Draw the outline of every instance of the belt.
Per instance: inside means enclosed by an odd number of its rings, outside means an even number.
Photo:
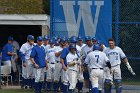
[[[94,69],[99,69],[103,70],[103,68],[91,68]]]
[[[50,64],[56,64],[52,62],[51,62]]]
[[[60,63],[60,61],[56,61],[56,63]]]
[[[75,70],[69,69],[72,71],[78,72]]]
[[[110,67],[115,67],[119,65],[118,63],[117,65],[112,66]]]

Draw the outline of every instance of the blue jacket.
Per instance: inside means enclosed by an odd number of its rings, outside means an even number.
[[[8,55],[8,52],[12,52],[12,44],[7,43],[3,48],[2,51],[2,61],[6,61],[11,60],[11,55]]]
[[[39,65],[39,68],[44,68],[46,65],[45,56],[46,58],[45,50],[43,46],[39,46],[37,45],[33,47],[30,57],[34,58],[35,62],[35,63]]]

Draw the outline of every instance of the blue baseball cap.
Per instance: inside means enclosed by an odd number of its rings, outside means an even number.
[[[44,38],[44,40],[50,40],[50,37],[47,35],[45,35]]]
[[[42,36],[38,36],[37,39],[37,41],[43,41],[43,40]]]
[[[27,40],[34,40],[35,39],[33,35],[28,35],[27,38]]]
[[[9,36],[8,39],[9,41],[13,41],[15,39],[11,36]]]

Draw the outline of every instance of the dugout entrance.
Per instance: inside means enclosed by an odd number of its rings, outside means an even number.
[[[50,28],[49,24],[50,22],[49,20],[49,16],[47,15],[41,14],[35,15],[31,14],[29,15],[12,15],[4,14],[0,14],[0,47],[2,47],[7,41],[7,37],[9,36],[13,36],[15,40],[19,42],[20,45],[26,42],[26,39],[27,35],[31,34],[35,36],[36,37],[40,35],[44,36],[45,34],[49,34],[49,26]]]
[[[42,34],[42,30],[41,25],[0,25],[0,44],[1,42],[0,47],[1,47],[5,44],[7,43],[7,37],[9,36],[13,36],[16,41],[19,42],[20,46],[27,41],[26,40],[27,35],[31,34],[35,36],[36,37]]]

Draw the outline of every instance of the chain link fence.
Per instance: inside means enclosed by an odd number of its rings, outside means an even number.
[[[139,70],[140,64],[140,41],[139,43],[140,37],[140,5],[140,1],[138,0],[113,0],[113,6],[112,4],[113,10],[113,25],[112,23],[113,30],[113,38],[117,39],[116,40],[116,44],[120,47],[121,47],[123,51],[124,51],[127,56],[129,60],[130,64],[135,72],[136,74],[136,76],[132,76],[130,72],[128,71],[126,66],[123,63],[121,66],[124,89],[129,90],[133,90],[133,93],[139,93],[140,91],[140,74]]]

